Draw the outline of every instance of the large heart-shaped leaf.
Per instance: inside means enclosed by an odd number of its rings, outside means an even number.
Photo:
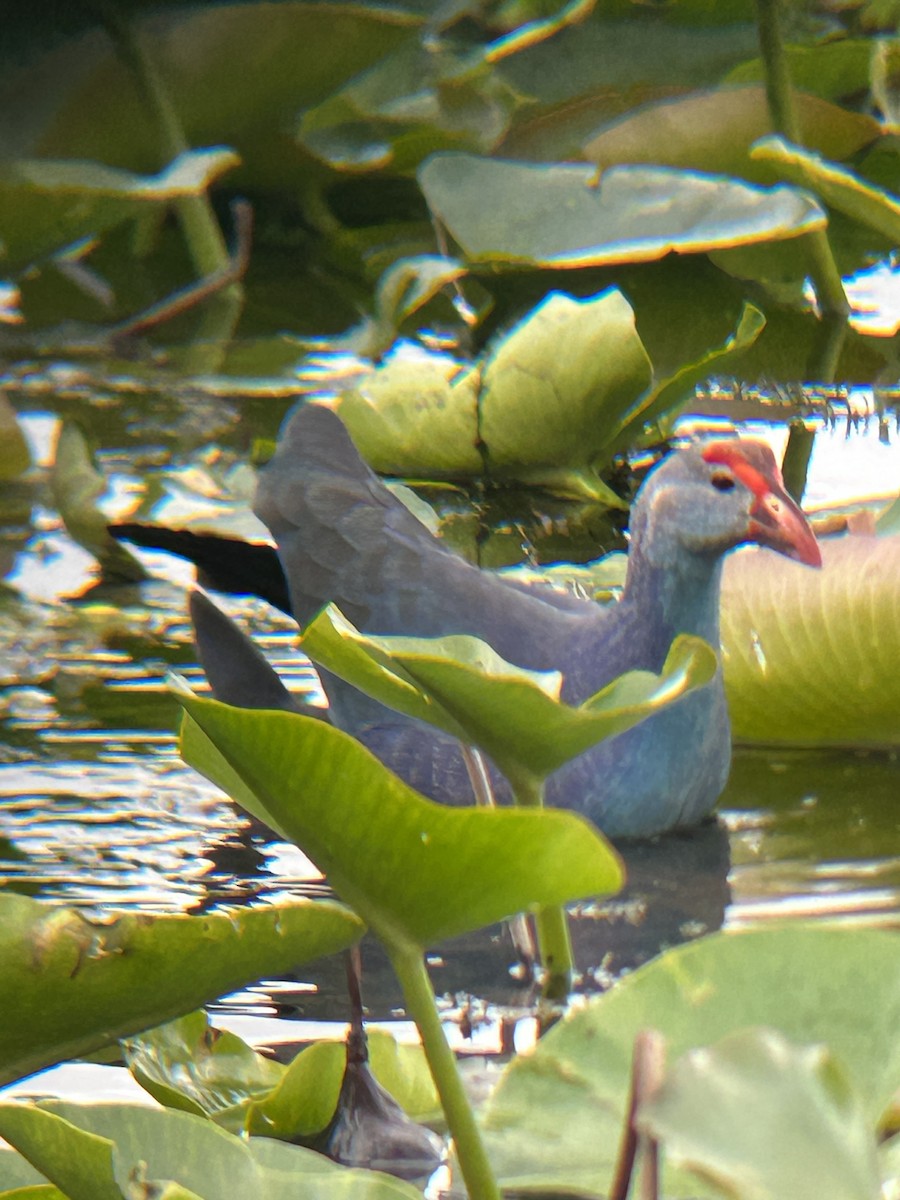
[[[634,1037],[641,1029],[656,1028],[666,1037],[673,1058],[694,1047],[701,1047],[747,1026],[770,1026],[796,1042],[823,1042],[838,1056],[863,1100],[866,1119],[873,1127],[900,1084],[900,938],[889,932],[785,924],[780,927],[714,935],[672,950],[618,982],[615,988],[564,1020],[543,1038],[532,1055],[514,1060],[490,1101],[485,1120],[488,1143],[499,1177],[505,1185],[584,1188],[592,1194],[604,1194],[615,1162],[625,1112]],[[664,1195],[696,1196],[696,1179],[666,1174]]]
[[[0,1025],[0,1084],[57,1062],[99,1049],[131,1033],[154,1026],[265,974],[290,970],[299,964],[347,947],[363,933],[363,922],[341,905],[326,901],[299,900],[287,904],[202,915],[126,915],[109,922],[91,921],[75,910],[56,907],[17,895],[0,895],[0,1006],[6,1017]]]
[[[701,253],[742,244],[791,238],[825,227],[825,214],[811,197],[786,186],[765,189],[722,178],[665,168],[616,167],[599,176],[592,167],[578,164],[535,165],[502,161],[463,154],[438,154],[425,161],[417,175],[432,211],[444,223],[471,262],[552,267],[610,266],[625,263],[654,261],[669,253]]]
[[[240,710],[182,692],[178,696],[186,711],[180,742],[185,759],[300,846],[327,876],[332,886],[388,944],[413,949],[492,923],[518,912],[617,890],[622,879],[617,859],[600,834],[584,820],[568,812],[454,809],[430,802],[405,785],[354,739],[323,722],[290,713]]]
[[[650,363],[635,329],[633,311],[621,293],[614,289],[581,300],[553,292],[497,343],[487,357],[473,366],[447,356],[399,350],[339,397],[337,407],[362,455],[380,473],[437,478],[477,475],[524,480],[564,494],[586,495],[618,508],[624,504],[588,466],[651,381]]]
[[[433,724],[484,750],[511,779],[526,773],[540,780],[592,746],[631,727],[692,690],[710,683],[718,667],[715,652],[701,639],[684,635],[675,640],[659,676],[649,671],[630,671],[575,708],[558,699],[562,680],[559,672],[533,672],[511,665],[482,640],[463,634],[434,639],[362,635],[332,607],[321,612],[304,633],[300,644],[314,661],[391,707]]]

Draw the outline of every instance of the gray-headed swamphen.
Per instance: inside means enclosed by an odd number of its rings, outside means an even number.
[[[327,603],[334,602],[358,628],[369,633],[426,636],[467,633],[484,639],[509,661],[525,668],[563,672],[563,700],[578,704],[631,668],[660,671],[674,636],[691,632],[719,646],[719,597],[723,555],[743,543],[757,543],[811,566],[820,566],[819,546],[802,512],[786,492],[772,452],[761,442],[734,440],[698,443],[671,454],[647,476],[632,508],[627,578],[620,602],[605,607],[554,591],[517,584],[468,564],[441,544],[362,461],[338,415],[324,406],[306,404],[289,414],[274,457],[261,473],[254,510],[275,538],[294,616],[302,627]],[[730,728],[720,669],[713,682],[637,726],[585,752],[548,779],[547,803],[583,812],[610,837],[642,837],[697,823],[712,811],[726,781],[731,759]],[[330,720],[362,741],[393,770],[424,794],[446,803],[472,803],[471,787],[460,747],[452,738],[389,710],[324,672]],[[263,658],[199,593],[192,602],[200,650],[216,695],[230,703],[271,707],[295,705]],[[494,777],[500,800],[505,797],[503,780]]]

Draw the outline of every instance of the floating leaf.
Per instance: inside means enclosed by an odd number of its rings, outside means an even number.
[[[836,1059],[824,1046],[796,1045],[772,1029],[752,1029],[734,1033],[712,1045],[690,1051],[670,1068],[659,1092],[641,1106],[637,1115],[638,1128],[663,1142],[666,1154],[741,1200],[876,1200],[881,1196],[874,1131],[861,1098]]]
[[[344,1042],[319,1042],[301,1051],[287,1067],[254,1050],[234,1034],[212,1028],[205,1013],[200,1010],[123,1043],[126,1062],[136,1079],[156,1100],[169,1107],[209,1117],[233,1133],[246,1132],[292,1141],[313,1136],[325,1129],[334,1114],[345,1066],[346,1052]],[[368,1035],[371,1071],[411,1117],[432,1117],[441,1110],[420,1044],[400,1046],[387,1030],[369,1030]]]
[[[579,159],[583,143],[603,122],[619,116],[623,110],[667,96],[677,96],[697,86],[697,80],[714,80],[758,51],[758,39],[751,12],[730,13],[727,24],[711,23],[698,30],[684,6],[667,6],[641,10],[639,19],[617,21],[604,5],[598,15],[575,29],[563,31],[550,40],[500,62],[495,68],[518,93],[533,99],[516,112],[510,132],[500,145],[501,156],[550,161]]]
[[[220,1119],[220,1124],[238,1133],[243,1127],[243,1111],[254,1097],[268,1095],[280,1082],[286,1069],[281,1064],[260,1054],[235,1034],[211,1027],[205,1011],[197,1011],[122,1043],[125,1062],[139,1083],[157,1100],[168,1107]]]
[[[503,1186],[569,1187],[603,1194],[611,1176],[625,1113],[634,1038],[641,1029],[656,1028],[667,1038],[671,1059],[748,1026],[768,1025],[797,1042],[824,1042],[841,1061],[863,1102],[865,1118],[873,1128],[894,1094],[900,1077],[900,940],[892,932],[786,924],[746,932],[718,934],[678,947],[619,981],[615,988],[563,1020],[541,1040],[533,1053],[509,1064],[484,1116],[489,1148]],[[662,1190],[666,1196],[697,1196],[697,1179],[667,1169]]]
[[[299,110],[319,103],[345,83],[416,35],[423,18],[396,9],[352,6],[325,9],[314,3],[286,2],[261,13],[256,3],[235,3],[213,8],[176,5],[134,16],[130,33],[144,55],[158,68],[188,143],[199,147],[225,142],[236,147],[243,161],[242,181],[293,188],[302,170],[308,179],[308,159],[298,153],[289,132]],[[4,72],[0,104],[6,116],[0,147],[5,155],[96,159],[137,170],[149,170],[156,152],[157,141],[148,130],[146,103],[139,81],[102,31],[97,28],[55,46],[23,68]]]
[[[587,821],[565,811],[451,809],[425,800],[396,777],[354,739],[320,721],[293,714],[240,710],[182,692],[177,695],[186,711],[180,747],[185,760],[227,789],[236,783],[235,798],[293,840],[326,873],[332,886],[386,941],[420,947],[487,925],[517,912],[616,890],[621,880],[617,859]]]
[[[900,676],[895,668],[900,656],[900,537],[850,535],[821,541],[823,570],[806,571],[767,550],[747,549],[727,560],[722,591],[723,669],[734,734],[739,741],[794,745],[900,745]]]
[[[722,346],[705,351],[698,360],[681,367],[673,377],[651,385],[651,365],[635,326],[635,314],[620,290],[610,289],[582,300],[553,291],[473,366],[445,355],[414,353],[404,346],[338,398],[336,406],[362,456],[380,473],[431,479],[475,475],[542,486],[558,495],[596,500],[612,508],[626,507],[597,473],[618,452],[640,436],[645,422],[659,419],[691,394],[695,382],[722,368],[754,342],[765,322],[751,305],[744,308],[737,328]]]
[[[486,446],[491,474],[511,474],[527,481],[536,472],[542,483],[554,468],[569,468],[593,461],[623,414],[651,381],[651,364],[635,328],[634,313],[622,293],[613,289],[582,301],[554,291],[507,335],[482,367],[480,436]],[[624,504],[606,487],[602,498],[618,507]]]
[[[446,42],[439,45],[427,39],[410,41],[350,81],[321,104],[305,111],[298,127],[298,139],[305,149],[338,171],[366,171],[389,167],[399,170],[414,168],[425,155],[439,149],[489,150],[505,132],[517,98],[489,68],[483,51],[474,48],[463,55],[455,54]]]
[[[81,428],[71,421],[65,421],[61,426],[57,442],[51,482],[54,501],[69,535],[99,561],[105,578],[129,582],[138,582],[146,578],[146,572],[129,550],[111,536],[108,530],[109,519],[99,506],[99,501],[108,489],[108,481],[96,466],[91,449]]]
[[[794,90],[794,103],[803,103],[805,92],[834,102],[868,90],[870,86],[873,40],[868,38],[841,37],[830,40],[822,40],[810,45],[786,45],[783,49]],[[755,58],[734,68],[724,79],[724,84],[741,84],[765,80],[765,66],[761,58]],[[846,155],[834,154],[833,157],[850,157]],[[804,144],[810,144],[804,135]]]
[[[752,179],[758,182],[772,182],[778,175],[755,164],[750,155],[751,144],[773,131],[764,87],[755,86],[715,88],[645,106],[613,122],[585,143],[583,156],[602,170],[624,163],[661,165]],[[804,144],[835,159],[847,159],[879,136],[879,125],[872,117],[850,112],[817,97],[796,93],[795,102]]]
[[[93,922],[74,910],[55,907],[15,894],[0,895],[0,960],[5,965],[0,980],[0,1006],[7,1017],[0,1027],[0,1083],[5,1083],[59,1061],[94,1051],[136,1031],[155,1025],[268,973],[289,970],[302,963],[349,946],[362,934],[362,922],[343,907],[333,902],[300,900],[288,904],[203,915],[127,915],[110,922]]]
[[[141,176],[93,162],[34,160],[7,163],[0,167],[0,227],[3,231],[3,250],[6,269],[20,269],[85,237],[97,236],[118,223],[146,212],[149,206],[166,205],[179,198],[202,193],[217,178],[239,162],[233,151],[224,149],[186,151],[156,176]]]
[[[409,357],[396,352],[353,389],[342,393],[336,406],[362,456],[380,473],[414,477],[424,471],[436,477],[481,475],[484,463],[477,447],[477,403],[479,380],[478,371],[446,355],[420,354]]]
[[[656,260],[669,253],[694,254],[751,242],[780,240],[825,227],[825,214],[810,197],[785,186],[766,189],[697,173],[650,167],[616,167],[599,176],[591,166],[571,164],[535,165],[496,160],[463,154],[436,154],[419,168],[418,179],[434,215],[446,226],[472,263],[555,267],[607,266]]]
[[[617,451],[623,451],[637,441],[648,424],[666,419],[672,422],[682,406],[693,399],[696,386],[714,374],[727,372],[728,364],[756,341],[766,324],[764,315],[752,305],[746,303],[734,333],[729,336],[722,346],[710,350],[698,360],[685,365],[673,375],[656,383],[619,424],[613,436],[607,440],[600,455],[605,460]]]
[[[768,137],[758,142],[750,153],[754,160],[771,165],[782,178],[814,192],[825,204],[876,231],[895,243],[900,239],[900,201],[883,190],[866,182],[850,170],[822,160],[819,156],[777,137]]]

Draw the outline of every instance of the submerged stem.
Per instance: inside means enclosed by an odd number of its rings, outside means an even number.
[[[571,988],[574,964],[567,914],[563,905],[555,905],[538,909],[535,914],[535,923],[540,957],[545,973],[543,988],[543,999],[553,1001],[563,1001],[567,996]],[[508,773],[516,806],[543,808],[545,781],[524,773],[513,776]]]
[[[431,983],[419,949],[403,950],[388,947],[393,967],[402,987],[407,1009],[417,1025],[431,1073],[435,1083],[453,1140],[470,1200],[502,1200],[470,1103],[464,1090],[454,1055],[444,1034]]]

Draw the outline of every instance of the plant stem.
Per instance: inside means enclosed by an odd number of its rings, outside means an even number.
[[[540,957],[545,973],[543,988],[543,996],[545,1000],[560,1002],[565,1000],[571,989],[574,964],[567,915],[563,906],[558,905],[538,909],[535,920]]]
[[[116,5],[108,0],[94,0],[93,4],[121,60],[131,72],[152,120],[164,160],[169,161],[190,150],[188,143],[164,82],[151,58],[141,44],[139,33]],[[213,276],[229,271],[231,260],[226,243],[208,195],[204,194],[178,197],[173,202],[194,268],[199,276]],[[243,304],[243,288],[241,282],[231,282],[206,303],[196,341],[214,345],[198,347],[196,369],[214,369],[238,321]]]
[[[806,484],[809,466],[815,439],[815,429],[798,417],[790,422],[788,442],[784,454],[781,468],[787,491],[796,502],[801,503]]]
[[[574,971],[574,963],[567,916],[563,906],[555,905],[538,909],[535,914],[535,922],[540,958],[545,974],[543,986],[543,996],[545,1000],[562,1001],[569,995]],[[512,789],[516,806],[542,808],[544,803],[544,781],[526,773],[507,773]]]
[[[757,0],[758,37],[764,66],[767,102],[774,131],[797,145],[803,145],[781,28],[781,0]],[[806,234],[803,239],[808,259],[808,267],[823,318],[845,327],[849,309],[840,274],[825,229],[819,229]],[[839,353],[842,337],[835,337],[833,326],[825,350],[814,352],[807,367],[807,376],[819,382],[832,382],[836,367],[835,344]]]
[[[469,1102],[464,1090],[454,1055],[445,1037],[432,986],[419,948],[401,948],[387,946],[393,967],[403,990],[406,1006],[420,1033],[424,1050],[454,1143],[470,1200],[501,1200],[501,1195]]]
[[[636,1122],[642,1102],[651,1098],[661,1085],[665,1066],[665,1042],[662,1035],[655,1029],[641,1030],[635,1037],[633,1053],[630,1092],[616,1169],[608,1193],[608,1200],[626,1200],[631,1186],[640,1140]],[[659,1180],[658,1146],[653,1138],[647,1137],[645,1141],[646,1157],[642,1194],[657,1200]]]
[[[804,238],[809,258],[810,272],[814,284],[819,305],[823,315],[839,314],[845,318],[850,311],[840,273],[834,260],[827,234],[824,228],[807,233]]]
[[[781,25],[781,0],[757,0],[757,20],[760,49],[764,65],[766,97],[774,130],[796,144],[802,144],[800,128],[793,99],[793,93],[789,69],[785,53]]]

